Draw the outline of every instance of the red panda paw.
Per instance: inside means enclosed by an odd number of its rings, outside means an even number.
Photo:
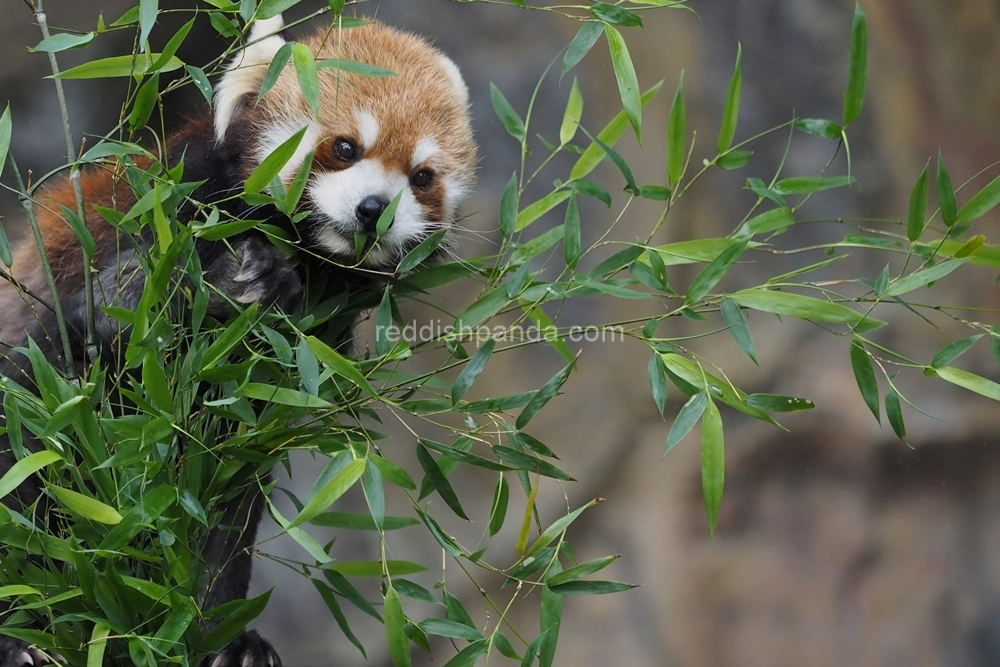
[[[65,663],[65,659],[55,654],[47,654],[21,640],[8,637],[0,637],[0,667],[27,667]]]
[[[219,654],[208,658],[202,662],[202,667],[282,667],[282,661],[269,642],[263,638],[255,630],[245,630],[228,644]]]
[[[258,302],[265,306],[275,305],[285,313],[291,313],[298,309],[301,302],[303,287],[300,275],[291,262],[285,258],[281,251],[264,238],[249,236],[234,244],[237,256],[225,262],[208,276],[209,281],[235,302],[245,305]]]

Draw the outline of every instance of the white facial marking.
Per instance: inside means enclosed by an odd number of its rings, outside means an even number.
[[[419,139],[415,147],[410,169],[414,169],[427,161],[437,154],[441,149],[435,139],[426,136]]]
[[[368,255],[365,264],[372,266],[382,266],[398,255],[408,241],[423,236],[428,224],[423,210],[410,189],[407,175],[397,172],[386,172],[379,161],[364,158],[350,167],[340,171],[322,174],[314,178],[309,187],[309,193],[319,213],[325,218],[325,225],[317,234],[317,240],[325,249],[335,255],[354,255],[353,237],[361,228],[356,216],[356,208],[365,197],[376,195],[390,201],[402,190],[402,195],[392,226],[379,241],[379,246]]]
[[[468,105],[469,101],[469,92],[458,67],[451,59],[442,54],[438,57],[438,62],[450,80],[455,93],[458,95],[460,102],[464,105]]]
[[[279,146],[300,130],[304,126],[308,126],[295,152],[278,174],[286,184],[292,179],[302,164],[307,153],[315,148],[319,140],[321,133],[315,123],[305,118],[294,120],[290,119],[274,125],[267,129],[261,134],[256,151],[258,163],[262,161]]]
[[[364,149],[371,149],[377,141],[380,129],[380,124],[373,114],[367,111],[359,110],[355,115],[358,127],[359,137],[361,144]]]

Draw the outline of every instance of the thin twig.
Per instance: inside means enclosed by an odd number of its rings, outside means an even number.
[[[67,149],[67,159],[74,160],[70,175],[70,179],[74,192],[78,218],[86,226],[86,220],[79,162],[74,158],[78,157],[74,145],[67,104],[61,79],[58,78],[59,70],[55,52],[48,51],[49,59],[57,94]],[[81,242],[81,252],[83,256],[85,297],[86,301],[86,331],[85,346],[87,357],[93,362],[97,357],[97,349],[95,341],[95,322],[94,291],[92,273],[92,264],[93,258],[89,258]],[[48,39],[50,35],[43,0],[33,0],[34,14],[44,38]]]

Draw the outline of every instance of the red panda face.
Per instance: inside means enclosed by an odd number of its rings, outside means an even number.
[[[301,128],[307,128],[298,150],[280,174],[287,183],[294,177],[310,150],[314,153],[311,175],[301,206],[311,210],[305,234],[315,251],[354,264],[357,234],[367,235],[369,244],[361,264],[375,270],[392,270],[406,253],[435,230],[450,227],[472,184],[476,153],[467,111],[468,92],[454,63],[420,38],[374,23],[358,28],[320,32],[300,41],[311,49],[316,60],[339,58],[375,65],[396,74],[384,77],[368,77],[332,69],[320,69],[320,111],[315,115],[301,94],[293,66],[286,67],[277,82],[259,103],[252,105],[271,59],[285,41],[277,35],[260,38],[281,29],[280,17],[257,23],[251,33],[249,46],[238,56],[217,87],[215,106],[216,139],[221,141],[232,123],[250,124],[252,140],[246,173]],[[390,229],[376,239],[376,222],[397,194],[401,197]]]

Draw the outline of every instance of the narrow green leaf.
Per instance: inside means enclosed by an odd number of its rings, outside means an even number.
[[[524,555],[525,559],[536,554],[562,534],[583,511],[596,504],[597,500],[593,500],[553,522],[548,528],[547,527],[530,547],[525,551]]]
[[[29,47],[29,51],[55,53],[70,49],[76,49],[85,47],[94,39],[95,33],[89,32],[87,33],[78,35],[70,33],[61,33],[53,34],[39,42],[35,47]]]
[[[662,359],[658,353],[654,353],[650,359],[648,364],[647,371],[654,401],[662,418],[667,398],[667,388],[666,371]]]
[[[469,334],[473,327],[477,326],[497,313],[509,303],[505,286],[501,286],[492,290],[465,309],[456,319],[454,330],[460,335],[464,336]]]
[[[544,476],[565,481],[573,481],[572,477],[559,468],[545,461],[523,452],[500,445],[495,445],[492,450],[500,459],[512,467]]]
[[[581,121],[584,103],[582,95],[579,88],[577,80],[574,78],[563,117],[559,133],[560,145],[568,144],[574,137]]]
[[[932,369],[934,373],[946,381],[997,401],[1000,401],[1000,384],[969,372],[952,367],[945,366],[938,368]]]
[[[564,224],[564,256],[567,266],[571,268],[575,268],[579,259],[581,247],[580,216],[576,196],[571,196],[567,207]]]
[[[583,153],[571,169],[569,181],[575,181],[584,177],[600,164],[606,154],[597,144],[592,144]],[[606,145],[613,146],[628,127],[628,119],[624,110],[616,115],[596,136]],[[662,84],[662,80],[640,96],[640,105],[643,107],[656,95]]]
[[[570,363],[553,376],[542,388],[537,391],[518,416],[515,427],[519,430],[523,429],[527,424],[544,406],[552,398],[553,398],[568,378],[574,364]]]
[[[955,341],[941,348],[935,355],[931,363],[931,367],[936,368],[946,365],[953,361],[970,349],[984,334],[979,334]]]
[[[792,214],[792,210],[785,205],[760,214],[751,218],[742,224],[734,235],[740,237],[782,231],[795,224],[795,219]]]
[[[525,141],[525,129],[523,121],[506,99],[501,91],[495,85],[491,83],[490,88],[491,101],[495,112],[509,134],[519,142]]]
[[[308,127],[303,127],[277,147],[258,165],[247,179],[244,186],[244,194],[258,194],[273,181],[293,156],[298,148]]]
[[[14,491],[18,486],[34,473],[62,458],[59,454],[53,451],[44,450],[32,454],[18,461],[10,467],[0,480],[0,500]]]
[[[732,300],[742,306],[765,312],[796,317],[802,319],[836,323],[858,324],[863,321],[874,328],[886,323],[869,317],[844,305],[801,295],[758,288],[751,288],[728,295]]]
[[[63,71],[51,78],[64,79],[85,79],[121,77],[134,75],[139,76],[146,74],[157,61],[161,53],[144,54],[117,56],[90,61]],[[185,63],[175,56],[171,58],[156,71],[169,72],[182,68]]]
[[[743,240],[733,244],[721,253],[697,276],[688,289],[685,299],[685,304],[691,304],[696,303],[706,296],[717,283],[722,279],[743,253],[747,246],[748,240]]]
[[[296,407],[315,409],[334,409],[334,405],[323,399],[296,389],[278,387],[263,383],[247,383],[240,388],[239,393],[247,398]]]
[[[479,659],[489,651],[491,645],[488,639],[482,639],[471,644],[462,650],[442,667],[473,667]]]
[[[309,499],[297,517],[287,525],[286,530],[297,527],[310,521],[331,505],[356,483],[364,472],[366,465],[366,459],[357,459],[349,463],[346,467]]]
[[[815,409],[815,403],[808,399],[796,397],[763,393],[750,394],[746,398],[746,402],[752,406],[768,412],[793,412]]]
[[[968,224],[979,218],[992,209],[1000,202],[1000,176],[998,176],[975,195],[959,210],[956,220],[956,224]]]
[[[726,170],[735,170],[740,169],[747,165],[753,154],[753,151],[730,151],[723,155],[720,155],[715,161],[716,166]]]
[[[620,6],[602,2],[596,2],[588,9],[593,15],[607,23],[629,27],[644,27],[638,14]]]
[[[309,522],[314,525],[352,530],[374,531],[379,529],[369,514],[358,514],[331,511],[320,513]],[[384,516],[381,529],[385,531],[397,530],[419,524],[419,521],[411,517]],[[379,457],[371,457],[368,462],[378,461]]]
[[[554,593],[561,595],[594,595],[609,594],[626,591],[636,587],[635,585],[619,582],[595,580],[578,580],[556,585],[547,585],[547,588]]]
[[[867,72],[867,29],[865,15],[859,1],[855,8],[850,45],[850,63],[847,88],[844,94],[843,124],[845,128],[858,117],[862,108],[865,95]]]
[[[945,163],[943,156],[939,150],[937,162],[936,184],[938,200],[941,213],[942,221],[949,227],[955,224],[958,216],[956,199],[949,172]]]
[[[461,518],[469,520],[456,493],[444,474],[423,444],[417,443],[417,457],[418,461],[434,488],[453,512]]]
[[[382,577],[384,569],[391,576],[403,576],[427,571],[427,567],[413,562],[397,560],[388,560],[384,562],[376,560],[374,561],[339,561],[325,567],[346,577],[359,578],[367,578]]]
[[[854,342],[851,346],[851,361],[854,374],[862,397],[876,419],[881,423],[880,416],[880,410],[878,389],[872,363],[867,352],[860,343]]]
[[[833,140],[840,140],[843,135],[843,128],[839,125],[831,121],[823,119],[799,119],[794,122],[794,127],[799,130],[807,134]]]
[[[505,521],[509,498],[509,486],[504,476],[500,474],[495,490],[492,504],[489,523],[489,533],[490,537],[495,536],[501,529]]]
[[[884,401],[887,417],[894,432],[902,441],[906,435],[905,424],[903,418],[899,396],[895,389],[890,387],[886,393]]]
[[[614,70],[624,111],[635,133],[638,143],[642,146],[641,133],[641,108],[639,88],[635,70],[625,42],[619,31],[611,25],[605,24],[604,29],[607,40]]]
[[[928,177],[929,163],[924,168],[915,184],[910,197],[907,231],[907,237],[912,242],[917,241],[924,230],[928,190]]]
[[[104,656],[107,645],[107,639],[110,633],[110,627],[102,622],[96,622],[93,627],[87,653],[87,667],[103,667],[104,663]]]
[[[551,587],[578,580],[603,569],[618,559],[621,556],[615,555],[608,556],[596,559],[577,565],[557,574],[552,575],[546,579],[546,585]]]
[[[75,514],[104,524],[115,525],[122,521],[122,516],[113,508],[98,500],[67,488],[52,485],[47,488],[56,496],[60,504]]]
[[[738,45],[735,68],[729,84],[717,145],[717,151],[720,155],[729,149],[735,136],[740,101],[742,77],[741,66],[742,50],[741,45]]]
[[[336,69],[350,74],[354,74],[371,78],[383,78],[397,76],[397,72],[367,63],[352,60],[337,58],[332,59],[324,59],[317,62],[317,69]]]
[[[749,328],[745,317],[739,306],[729,298],[725,298],[721,300],[720,309],[724,320],[730,332],[734,339],[740,347],[755,364],[759,365],[755,353],[755,348]]]
[[[928,268],[918,270],[890,284],[884,295],[891,297],[902,295],[936,281],[946,276],[966,262],[965,258],[946,261]]]
[[[957,259],[970,257],[975,255],[979,250],[985,246],[985,236],[981,234],[976,235],[971,237],[966,241],[954,252],[953,257]]]
[[[391,583],[387,588],[384,601],[384,621],[388,645],[392,662],[395,667],[411,667],[411,660],[409,642],[404,631],[405,619],[399,597]]]
[[[672,425],[667,437],[664,455],[668,452],[688,434],[702,417],[708,402],[708,395],[704,391],[700,391],[688,400],[679,412]]]
[[[466,365],[453,384],[451,392],[452,404],[455,405],[462,398],[484,369],[492,354],[495,346],[496,340],[491,336],[482,346]]]
[[[364,494],[369,510],[371,518],[381,532],[383,526],[385,515],[385,502],[384,487],[381,475],[377,466],[368,460],[362,480]]]
[[[669,113],[667,131],[667,153],[666,157],[668,184],[675,191],[679,182],[682,177],[686,155],[686,112],[683,94],[683,70],[680,76],[678,85],[672,105]]]
[[[319,360],[328,365],[333,371],[349,380],[366,391],[373,396],[377,394],[364,375],[360,373],[355,364],[337,352],[314,336],[307,337],[310,347]]]
[[[716,525],[723,492],[724,480],[724,444],[723,427],[720,413],[713,401],[708,400],[703,416],[701,433],[702,439],[701,453],[702,483],[703,495],[707,513],[710,531],[713,537]]]
[[[292,49],[295,44],[294,42],[285,42],[277,51],[270,62],[260,87],[257,98],[258,103],[267,94],[277,81],[281,73],[287,65],[292,56]]]
[[[807,194],[844,187],[854,183],[856,179],[851,176],[835,176],[831,177],[797,177],[780,180],[775,185],[774,190],[782,195],[799,194]]]
[[[148,51],[148,47],[147,40],[157,18],[158,10],[158,0],[139,0],[140,13],[139,16],[140,27],[139,46],[143,51]]]
[[[888,288],[889,278],[889,264],[886,264],[876,281],[873,288],[873,291],[876,297],[880,299],[884,296]]]
[[[419,625],[425,633],[445,637],[475,641],[483,639],[483,635],[477,630],[464,624],[445,619],[430,618],[422,621]]]
[[[568,47],[562,62],[561,76],[565,75],[568,71],[582,60],[591,49],[603,31],[603,23],[596,21],[588,21],[583,24]]]
[[[628,164],[620,154],[609,146],[603,143],[599,138],[595,137],[584,128],[584,132],[590,140],[600,148],[612,161],[616,165],[626,181],[626,186],[625,191],[635,194],[640,194],[640,191],[636,183],[633,172]]]
[[[313,53],[307,45],[302,43],[293,43],[291,53],[300,89],[304,98],[310,106],[315,117],[319,115],[320,96],[318,74]]]
[[[422,262],[433,254],[440,244],[447,231],[445,227],[432,233],[425,238],[410,251],[406,254],[397,267],[396,274],[404,274],[414,269]]]
[[[400,190],[393,198],[385,209],[384,209],[376,223],[376,234],[379,238],[385,235],[391,226],[393,222],[403,194],[403,190]],[[427,245],[421,248],[421,253],[427,249]],[[412,262],[412,259],[406,263]]]
[[[518,220],[518,192],[517,175],[515,171],[511,177],[504,189],[501,201],[499,217],[499,227],[504,238],[510,238],[514,232],[516,228],[515,226]]]

